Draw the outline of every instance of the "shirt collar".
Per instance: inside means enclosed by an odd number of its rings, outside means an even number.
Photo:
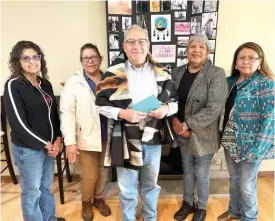
[[[83,71],[85,79],[88,81],[91,80],[85,72],[86,71]]]
[[[148,67],[149,63],[148,57],[145,63],[145,64],[138,68],[132,65],[128,59],[126,62],[126,67],[129,68],[130,68],[135,71],[141,71],[145,68]]]
[[[86,73],[85,72],[83,68],[83,73],[84,77],[87,81],[89,80],[93,80],[91,79],[90,79]],[[100,71],[101,77],[101,81],[103,78],[103,72]]]

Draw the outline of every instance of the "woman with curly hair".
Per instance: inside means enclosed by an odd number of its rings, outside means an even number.
[[[42,51],[39,46],[30,41],[19,41],[13,48],[10,54],[9,64],[11,72],[10,79],[5,83],[4,99],[4,103],[8,120],[10,124],[11,130],[12,152],[14,161],[18,171],[21,190],[21,203],[23,215],[25,221],[65,221],[65,219],[55,217],[55,203],[54,196],[51,192],[51,186],[53,182],[54,174],[54,164],[55,158],[59,152],[61,141],[60,125],[56,101],[53,92],[51,84],[48,80],[46,62]]]

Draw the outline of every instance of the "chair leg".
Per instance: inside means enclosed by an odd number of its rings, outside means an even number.
[[[4,150],[7,164],[11,179],[13,183],[14,184],[18,184],[17,178],[16,178],[12,163],[11,159],[10,154],[9,148],[8,141],[6,133],[3,136],[4,146]]]
[[[62,166],[61,159],[61,153],[59,153],[56,158],[57,166],[57,171],[59,186],[60,202],[62,204],[64,204],[64,195],[63,180]]]
[[[11,179],[13,183],[13,184],[17,184],[18,182],[16,177],[14,171],[10,155],[8,140],[7,135],[7,122],[4,105],[3,104],[3,96],[1,96],[1,131],[2,129],[4,133],[3,138],[3,142],[5,155],[7,164]]]
[[[63,153],[64,155],[65,166],[66,174],[67,181],[68,183],[72,182],[72,177],[70,171],[69,163],[67,158],[66,157],[66,147],[63,148],[65,148]]]
[[[111,177],[112,182],[117,182],[117,175],[116,168],[113,168],[111,169],[112,173],[112,179]]]

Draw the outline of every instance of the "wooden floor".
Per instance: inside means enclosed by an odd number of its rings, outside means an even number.
[[[79,199],[75,199],[79,186],[77,180],[69,184],[65,183],[65,204],[61,205],[59,202],[58,186],[56,180],[53,187],[55,195],[57,207],[56,212],[57,216],[66,218],[67,221],[82,221],[81,216],[81,203]],[[14,185],[11,183],[1,183],[1,221],[23,221],[20,203],[20,189],[19,185]],[[258,189],[259,211],[259,217],[258,221],[274,221],[274,182],[273,178],[267,177],[258,177]],[[180,207],[181,201],[180,197],[168,198],[163,197],[158,200],[158,221],[173,221],[173,215],[178,208]],[[206,221],[215,221],[217,216],[219,215],[227,209],[229,198],[225,196],[210,196],[208,203]],[[106,201],[112,209],[112,215],[106,218],[101,216],[96,210],[95,213],[94,221],[121,221],[121,212],[118,199],[110,199]],[[191,221],[192,216],[190,216],[185,220]],[[137,221],[143,221],[140,217]]]

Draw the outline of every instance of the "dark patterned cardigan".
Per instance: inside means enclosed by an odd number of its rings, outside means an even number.
[[[123,167],[133,169],[138,169],[143,165],[142,150],[142,144],[153,145],[157,145],[161,144],[160,134],[160,130],[162,126],[161,120],[156,119],[149,116],[145,119],[145,128],[141,131],[138,123],[131,123],[124,120],[111,120],[110,125],[108,144],[106,152],[104,166]],[[124,109],[128,108],[132,108],[133,105],[128,86],[125,64],[126,58],[125,54],[120,54],[113,63],[114,65],[108,68],[103,78],[97,87],[96,105],[101,106],[107,106],[116,107]],[[155,73],[158,89],[158,98],[162,103],[177,102],[178,99],[176,90],[174,88],[171,76],[167,69],[154,61],[150,55],[148,55],[148,60],[153,66]]]

